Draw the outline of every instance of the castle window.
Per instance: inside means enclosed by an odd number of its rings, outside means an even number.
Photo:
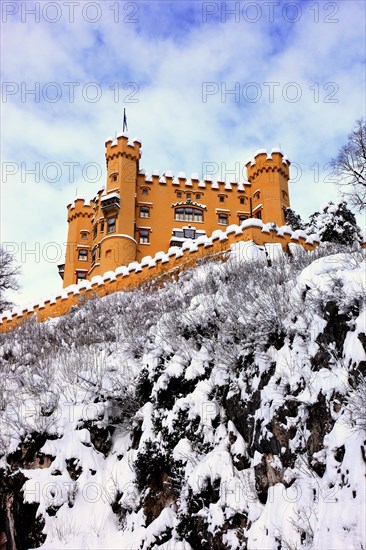
[[[116,217],[111,217],[107,219],[107,233],[111,233],[116,231]]]
[[[175,211],[175,220],[182,221],[188,221],[203,222],[203,212],[197,208],[186,207],[182,208],[176,208]]]
[[[203,222],[203,213],[202,211],[197,209],[193,209],[193,221],[197,222]]]
[[[219,213],[218,216],[218,223],[222,225],[228,225],[228,216],[227,214]]]
[[[195,239],[196,235],[196,233],[195,229],[187,228],[189,229],[184,229],[183,233],[184,237],[184,238],[191,239]]]
[[[259,200],[261,195],[260,196],[260,192],[259,190],[255,192],[253,196],[253,197],[255,200]]]
[[[118,180],[118,176],[117,174],[113,174],[111,177],[112,182],[117,182]]]
[[[139,243],[142,244],[148,244],[149,242],[149,231],[145,230],[140,230],[139,233]]]
[[[149,189],[147,188],[142,188],[142,195],[148,195]]]
[[[82,261],[87,261],[88,259],[88,251],[86,250],[79,250],[78,257],[79,260]]]
[[[240,197],[240,204],[245,204],[245,197]]]
[[[224,201],[225,203],[225,198],[222,194],[220,197],[219,195],[219,202],[223,203]]]
[[[177,198],[182,198],[182,192],[177,192]]]
[[[248,219],[248,216],[244,215],[240,215],[238,216],[239,220],[239,223],[241,223],[247,219]]]
[[[104,232],[104,220],[101,220],[100,225],[100,232]]]
[[[196,195],[196,200],[201,200],[201,195],[202,194],[198,193]]]
[[[96,257],[97,247],[94,247],[92,250],[91,261],[92,265],[94,265],[96,261]]]
[[[258,219],[262,219],[262,213],[260,209],[256,214],[255,218],[256,217]]]
[[[93,238],[94,240],[97,236],[97,222],[93,227]]]
[[[140,214],[139,214],[141,218],[149,218],[150,216],[150,208],[146,206],[141,206],[140,209]]]
[[[288,195],[286,191],[282,190],[282,196],[284,200],[288,200]]]
[[[86,272],[82,272],[78,271],[76,273],[76,282],[77,284],[86,280]]]
[[[182,208],[177,208],[175,211],[175,219],[181,221],[185,220],[184,219],[184,209]]]
[[[88,237],[87,233],[83,232],[82,234],[81,232],[81,238],[82,240],[86,240]]]
[[[63,278],[64,280],[64,276],[65,264],[61,264],[57,266],[58,268],[58,272],[62,280]]]

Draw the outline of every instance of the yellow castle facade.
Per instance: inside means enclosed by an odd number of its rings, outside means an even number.
[[[188,239],[195,240],[204,235],[210,236],[216,230],[254,218],[281,226],[285,224],[285,210],[290,206],[288,186],[290,163],[278,148],[269,153],[260,149],[247,164],[247,180],[242,182],[213,181],[209,175],[201,179],[197,173],[188,178],[182,171],[175,175],[170,170],[161,174],[154,171],[150,176],[140,167],[141,153],[141,142],[136,139],[130,142],[126,134],[119,134],[115,140],[110,139],[105,142],[106,152],[107,180],[105,185],[88,204],[81,198],[68,205],[68,234],[65,264],[58,267],[65,287],[100,275],[148,256],[153,256],[159,251],[182,245]]]

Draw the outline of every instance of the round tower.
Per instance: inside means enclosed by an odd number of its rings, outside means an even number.
[[[280,226],[285,224],[285,211],[290,205],[289,198],[288,181],[290,177],[289,167],[290,162],[278,148],[272,150],[270,156],[265,149],[257,151],[253,158],[246,163],[248,180],[251,184],[251,216],[255,218],[260,218],[265,223],[274,222]]]
[[[86,204],[84,199],[78,197],[72,204],[67,205],[68,213],[68,237],[63,277],[64,287],[77,283],[86,278],[91,264],[91,232],[92,226],[91,222],[93,214],[93,203]]]
[[[105,193],[99,195],[95,200],[92,236],[92,263],[90,276],[101,275],[107,271],[114,270],[117,266],[126,265],[136,259],[137,244],[135,238],[135,210],[137,186],[137,176],[139,169],[139,162],[141,155],[141,143],[137,140],[130,142],[126,134],[119,134],[115,140],[109,139],[105,142],[106,150],[107,179]]]

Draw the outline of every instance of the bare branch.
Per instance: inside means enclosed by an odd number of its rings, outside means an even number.
[[[340,193],[344,199],[358,211],[361,212],[366,208],[366,125],[364,120],[361,119],[356,121],[353,131],[348,137],[348,143],[341,147],[337,156],[330,163],[336,177]]]

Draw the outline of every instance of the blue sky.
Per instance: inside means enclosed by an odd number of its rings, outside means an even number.
[[[104,140],[121,129],[123,108],[127,110],[130,135],[141,139],[143,147],[142,167],[149,171],[156,169],[202,173],[204,162],[214,162],[230,171],[239,162],[242,169],[246,160],[259,148],[281,147],[293,163],[293,182],[289,184],[292,206],[305,218],[328,201],[337,199],[337,193],[326,165],[345,141],[356,119],[365,116],[365,3],[361,1],[333,2],[179,2],[164,1],[120,2],[116,1],[90,2],[84,0],[75,5],[73,22],[65,2],[40,2],[36,20],[29,10],[37,9],[36,2],[2,2],[2,60],[1,144],[2,150],[1,239],[15,254],[22,267],[22,293],[14,297],[18,303],[24,304],[57,292],[60,286],[56,265],[61,262],[67,234],[66,205],[78,194],[90,199],[105,179]],[[36,177],[29,172],[37,163],[39,167]],[[70,172],[70,163],[75,163],[73,176]],[[37,95],[26,94],[33,87]]]

